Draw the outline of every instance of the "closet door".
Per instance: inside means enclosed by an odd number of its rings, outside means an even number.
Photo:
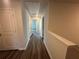
[[[0,23],[0,48],[2,48],[3,47],[2,42],[2,33],[1,22]]]
[[[0,49],[10,49],[15,48],[16,44],[17,45],[16,41],[17,35],[16,31],[16,27],[17,23],[16,25],[16,19],[14,10],[10,8],[6,8],[8,9],[0,9]]]

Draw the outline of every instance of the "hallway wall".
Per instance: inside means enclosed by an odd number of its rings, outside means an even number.
[[[49,26],[48,24],[49,29],[48,27],[49,31],[53,32],[69,40],[77,44],[79,44],[79,4],[75,3],[68,3],[54,2],[50,2],[49,11]]]
[[[31,32],[30,29],[31,31],[30,26],[31,26],[30,23],[31,22],[30,19],[30,15],[27,10],[25,6],[24,5],[23,3],[22,12],[23,23],[24,33],[24,37],[26,45],[27,46],[28,43],[30,39]],[[26,48],[26,47],[25,47],[25,48]]]
[[[78,21],[79,17],[78,14],[79,16],[79,4],[71,3],[63,3],[50,1],[48,9],[49,9],[47,14],[45,16],[45,35],[44,42],[49,54],[51,58],[51,59],[55,58],[53,59],[65,59],[66,58],[66,54],[69,52],[68,49],[71,45],[72,47],[76,45],[77,44],[79,44],[79,36],[78,38],[79,32],[79,19]],[[75,58],[75,54],[73,57]],[[74,51],[76,51],[75,49]]]

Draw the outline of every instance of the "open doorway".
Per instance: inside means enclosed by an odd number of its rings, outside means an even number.
[[[32,18],[32,30],[33,34],[34,32],[38,34],[38,36],[39,34],[41,38],[44,39],[44,17],[38,17],[36,18]]]
[[[36,30],[36,25],[37,21],[36,20],[32,20],[32,32],[36,32],[37,28]]]
[[[42,17],[42,39],[44,39],[44,17]]]

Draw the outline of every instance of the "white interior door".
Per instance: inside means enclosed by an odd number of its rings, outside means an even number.
[[[16,23],[15,14],[13,9],[0,9],[0,49],[10,49],[15,47],[16,44],[17,46],[16,41],[16,35],[17,37],[16,28]]]

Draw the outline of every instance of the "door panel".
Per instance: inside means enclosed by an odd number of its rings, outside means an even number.
[[[2,48],[2,33],[1,22],[0,25],[0,48]]]
[[[0,38],[0,49],[5,49],[14,48],[16,43],[16,35],[17,37],[16,30],[16,23],[15,14],[14,10],[10,8],[11,9],[0,9],[0,31],[1,35]]]

